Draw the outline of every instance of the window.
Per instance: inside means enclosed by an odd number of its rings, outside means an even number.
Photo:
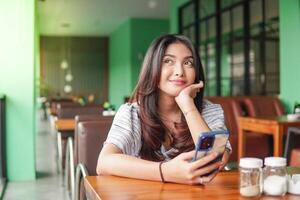
[[[206,91],[205,95],[209,96],[220,95],[224,96],[231,95],[270,95],[279,94],[279,33],[278,0],[194,0],[185,4],[179,8],[179,32],[187,36],[192,40],[200,54],[206,77]]]

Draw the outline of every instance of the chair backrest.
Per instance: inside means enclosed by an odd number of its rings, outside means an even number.
[[[233,153],[230,159],[230,161],[237,159],[237,151],[238,137],[237,133],[239,124],[238,119],[239,116],[248,116],[252,117],[259,116],[279,116],[285,113],[282,105],[280,101],[277,97],[265,96],[235,96],[233,97],[209,97],[208,99],[213,102],[221,105],[224,111],[225,123],[230,132],[230,141],[233,149]],[[268,156],[270,148],[270,142],[268,136],[256,133],[246,134],[246,156],[252,156],[261,157]],[[253,148],[255,144],[259,148]]]
[[[57,118],[60,119],[68,119],[75,118],[76,115],[87,114],[97,114],[102,115],[102,113],[103,109],[101,105],[95,105],[77,106],[64,105],[61,105],[57,106]]]
[[[104,142],[106,139],[112,123],[112,121],[89,121],[87,122],[80,122],[78,125],[78,162],[84,164],[90,176],[91,175],[96,175],[96,169],[98,157],[101,150]]]
[[[229,140],[233,150],[232,154],[230,158],[230,161],[236,161],[237,159],[238,130],[238,125],[239,127],[238,121],[238,117],[242,115],[242,111],[237,102],[234,98],[230,97],[220,97],[217,96],[213,97],[208,97],[207,99],[212,102],[218,104],[222,106],[224,113],[225,120],[225,124],[228,129],[230,133],[230,135]]]
[[[115,116],[104,116],[100,115],[96,114],[98,115],[77,115],[76,114],[75,119],[74,142],[74,165],[76,166],[78,163],[78,133],[79,135],[78,129],[78,125],[80,122],[95,121],[105,121],[112,122],[114,117]]]
[[[242,116],[247,116],[254,117],[256,115],[253,103],[251,101],[248,97],[249,96],[232,96],[232,98],[234,98],[238,104],[242,111]]]
[[[74,102],[70,100],[65,100],[61,101],[51,101],[50,104],[50,112],[52,113],[49,113],[56,116],[57,114],[57,107],[58,105],[62,105],[79,106],[79,103]]]
[[[251,114],[250,116],[279,116],[284,114],[285,113],[284,108],[282,104],[278,98],[274,96],[248,96],[247,98],[249,99],[248,104]]]

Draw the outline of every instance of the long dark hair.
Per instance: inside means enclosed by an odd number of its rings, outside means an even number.
[[[204,74],[200,58],[191,41],[186,37],[182,35],[172,34],[168,34],[157,38],[151,44],[146,53],[140,74],[138,82],[130,102],[136,101],[138,103],[140,110],[139,114],[141,122],[142,140],[142,147],[140,153],[141,158],[149,160],[158,161],[164,160],[163,156],[160,152],[161,145],[165,140],[165,136],[167,128],[163,123],[158,113],[158,96],[159,92],[158,85],[160,80],[162,60],[169,45],[175,43],[183,43],[191,52],[194,60],[194,64],[196,75],[195,83],[198,83],[201,79],[204,83]],[[173,138],[171,146],[179,150],[177,154],[194,149],[194,144],[186,122],[184,117],[182,115],[180,124],[175,125],[180,134]],[[197,94],[194,100],[195,104],[200,113],[202,111],[203,89]],[[176,156],[175,153],[172,157]]]

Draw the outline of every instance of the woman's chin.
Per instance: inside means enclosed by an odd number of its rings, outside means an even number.
[[[167,95],[175,98],[176,97],[179,95],[183,88],[176,88],[178,89],[174,89],[166,91],[167,90],[161,91],[161,92]]]
[[[171,93],[169,93],[169,95],[175,98],[176,97],[179,95],[181,90],[179,91],[175,91]]]

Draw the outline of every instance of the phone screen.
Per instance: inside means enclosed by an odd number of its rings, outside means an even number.
[[[218,131],[213,131],[207,132],[200,134],[195,148],[195,154],[193,160],[194,161],[205,156],[214,152],[218,152],[218,153],[221,157],[225,150],[227,141],[228,141],[229,134],[227,130],[222,130]]]

